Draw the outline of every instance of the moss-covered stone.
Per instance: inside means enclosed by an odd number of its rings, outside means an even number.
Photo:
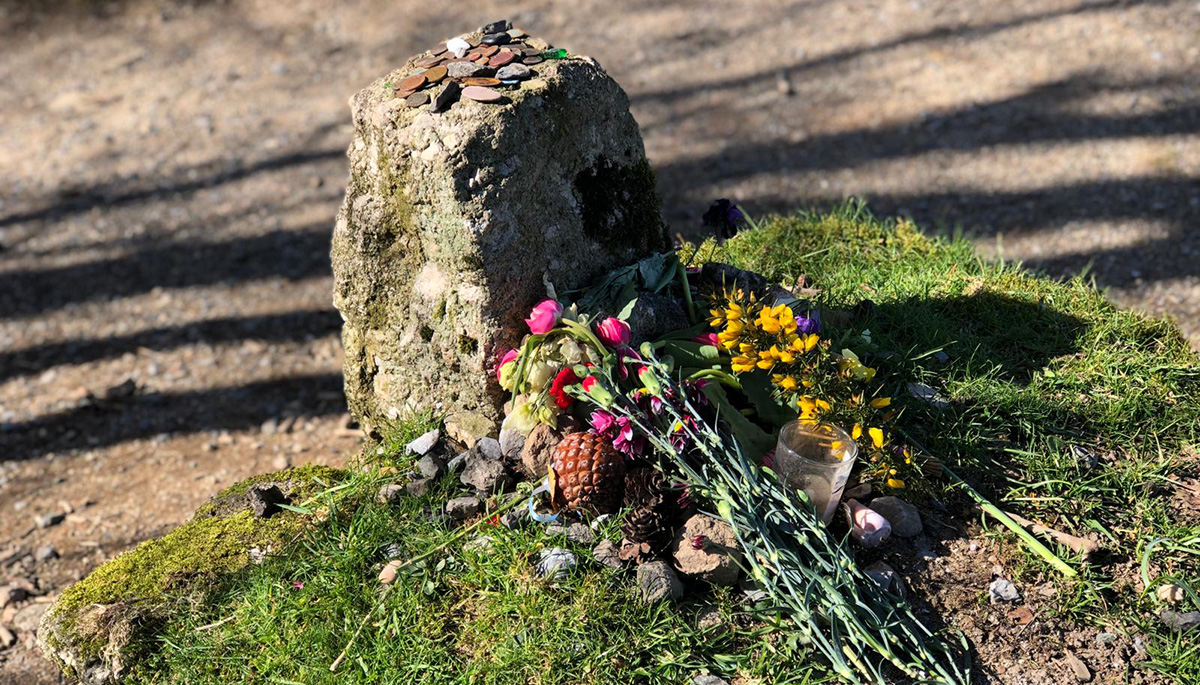
[[[266,518],[255,518],[248,508],[247,495],[256,484],[275,483],[295,504],[344,479],[346,472],[322,466],[308,466],[250,478],[223,491],[188,522],[159,539],[147,541],[113,559],[67,589],[44,615],[37,636],[43,652],[60,666],[66,674],[89,683],[107,683],[119,677],[131,661],[131,653],[144,647],[161,612],[173,601],[202,599],[255,560],[255,550],[262,555],[278,552],[311,525],[312,517],[288,510]]]
[[[503,105],[462,101],[440,114],[404,106],[388,85],[411,72],[412,62],[359,92],[351,101],[355,132],[350,151],[350,179],[333,237],[334,302],[344,318],[346,396],[352,413],[370,434],[400,415],[422,410],[469,417],[472,429],[493,432],[505,397],[490,370],[497,355],[516,343],[528,309],[545,295],[547,279],[558,289],[572,289],[613,267],[669,246],[651,169],[624,91],[591,59],[579,57],[539,64],[537,82],[511,92]]]

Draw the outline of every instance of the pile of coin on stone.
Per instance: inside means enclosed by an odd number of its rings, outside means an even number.
[[[444,112],[461,97],[484,103],[502,103],[505,99],[504,91],[519,87],[521,83],[536,74],[530,67],[546,60],[567,58],[566,49],[556,49],[539,39],[528,37],[524,31],[513,28],[508,20],[500,20],[480,28],[481,39],[470,34],[448,40],[415,60],[412,73],[398,82],[389,82],[397,98],[403,99],[408,107],[416,108],[430,105],[433,112]]]

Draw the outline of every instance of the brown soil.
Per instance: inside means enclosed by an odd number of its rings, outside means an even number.
[[[343,154],[350,132],[346,100],[354,91],[439,39],[503,16],[605,65],[630,94],[674,229],[693,233],[709,200],[729,195],[757,214],[863,195],[878,212],[911,214],[927,227],[971,230],[986,245],[1064,275],[1086,266],[1123,304],[1177,315],[1192,339],[1200,341],[1200,106],[1200,6],[1187,2],[877,0],[861,3],[729,0],[721,3],[614,2],[442,3],[308,0],[287,3],[52,0],[41,3],[0,2],[0,486],[0,583],[26,583],[36,595],[0,615],[22,642],[0,653],[0,682],[57,683],[57,674],[29,648],[38,611],[66,584],[127,547],[176,525],[217,490],[243,477],[293,462],[342,462],[358,443],[344,427],[337,314],[331,310],[327,243],[346,174]],[[934,601],[938,609],[971,618],[1012,662],[988,662],[995,683],[1065,682],[1052,650],[1073,649],[1098,672],[1126,642],[1092,648],[1095,631],[1079,635],[1040,617],[1019,631],[974,594],[986,590],[988,565],[968,566],[981,576]],[[34,515],[71,510],[63,524],[34,529]],[[32,553],[52,545],[60,558],[36,562]]]

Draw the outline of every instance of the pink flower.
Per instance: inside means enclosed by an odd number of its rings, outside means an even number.
[[[609,412],[602,410],[596,410],[591,413],[590,423],[595,434],[602,435],[606,433],[612,428],[615,423],[615,417]]]
[[[596,325],[596,332],[601,341],[607,346],[611,348],[623,348],[628,346],[631,338],[631,333],[630,326],[625,322],[615,317],[608,317]]]
[[[708,538],[703,535],[696,535],[691,538],[691,547],[695,550],[704,550],[707,546]]]
[[[714,332],[707,332],[699,335],[693,338],[692,342],[710,346],[719,347],[719,342],[717,334]]]
[[[515,360],[520,355],[517,349],[509,349],[500,359],[496,368],[496,372],[497,380],[500,380],[501,376],[501,371],[505,365]]]
[[[525,320],[533,334],[545,334],[554,328],[561,318],[563,308],[561,304],[551,299],[545,299],[531,310],[530,317]]]

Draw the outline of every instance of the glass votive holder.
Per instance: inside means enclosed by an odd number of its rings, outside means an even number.
[[[857,445],[845,431],[833,425],[797,419],[783,426],[778,441],[774,459],[774,470],[786,484],[807,493],[817,513],[826,525],[832,520],[858,453]]]

